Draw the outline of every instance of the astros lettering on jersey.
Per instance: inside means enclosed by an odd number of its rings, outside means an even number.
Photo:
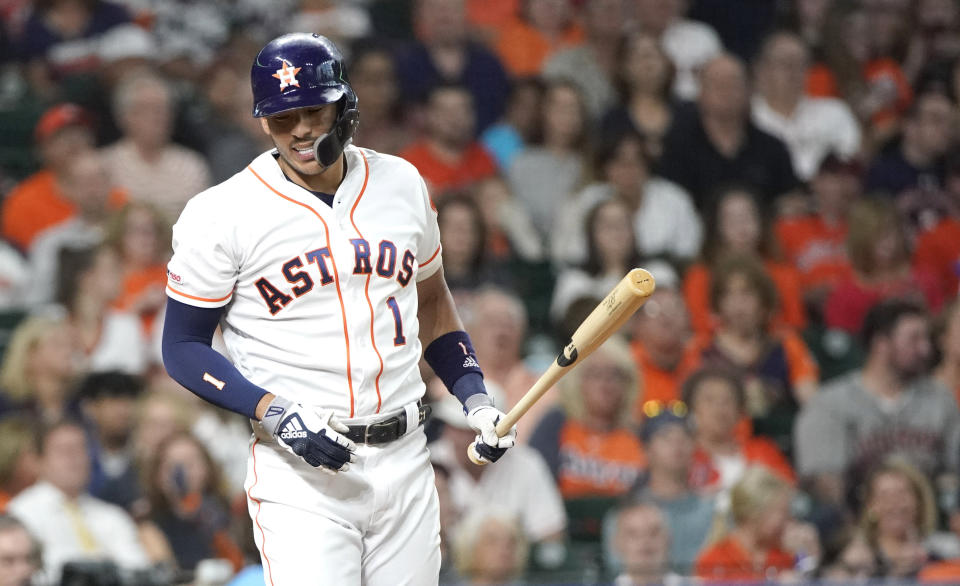
[[[229,306],[220,323],[229,357],[243,376],[265,389],[279,389],[292,401],[334,410],[339,416],[351,418],[396,410],[421,398],[424,390],[418,368],[421,350],[418,334],[416,282],[432,276],[441,266],[440,239],[435,212],[422,179],[412,165],[398,158],[349,145],[344,152],[348,172],[335,195],[332,207],[285,177],[270,151],[259,156],[243,171],[191,199],[173,229],[174,256],[169,264],[167,292],[173,299],[199,307]]]

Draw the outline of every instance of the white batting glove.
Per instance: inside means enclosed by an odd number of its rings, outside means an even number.
[[[517,429],[514,425],[505,436],[499,438],[494,427],[505,415],[491,404],[481,404],[470,409],[466,416],[468,425],[478,433],[476,440],[476,451],[481,460],[495,462],[505,453],[507,449],[515,445],[517,433]]]
[[[301,458],[312,466],[332,474],[349,469],[349,463],[355,461],[356,444],[341,434],[348,432],[349,428],[338,419],[332,410],[310,408],[278,396],[271,401],[261,422],[265,430],[277,437],[278,443],[291,453]]]

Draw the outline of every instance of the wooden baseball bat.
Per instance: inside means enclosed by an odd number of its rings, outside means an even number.
[[[549,389],[571,369],[582,361],[623,325],[655,290],[655,280],[649,272],[640,268],[634,268],[621,280],[579,326],[557,358],[509,412],[497,423],[496,432],[499,437],[503,437],[529,409]],[[468,455],[471,461],[479,466],[487,463],[478,458],[474,442],[468,448]]]

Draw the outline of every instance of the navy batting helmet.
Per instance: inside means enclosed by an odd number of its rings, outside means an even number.
[[[333,42],[320,34],[294,33],[278,37],[263,47],[256,57],[251,70],[251,81],[254,102],[253,115],[257,117],[270,116],[292,109],[338,103],[338,115],[333,127],[327,134],[317,139],[314,146],[315,158],[324,168],[334,163],[352,138],[358,124],[357,97],[349,83],[343,63],[343,56]]]

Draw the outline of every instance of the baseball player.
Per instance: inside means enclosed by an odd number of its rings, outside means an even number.
[[[267,583],[272,586],[324,584],[437,584],[440,564],[438,503],[422,425],[427,409],[420,401],[425,389],[417,366],[423,346],[426,361],[462,403],[468,423],[477,431],[478,453],[488,461],[495,461],[514,443],[515,431],[500,439],[493,429],[501,414],[486,393],[474,351],[456,311],[443,276],[436,214],[417,169],[403,160],[350,145],[358,122],[357,99],[348,81],[340,51],[326,38],[316,34],[289,34],[273,40],[259,52],[251,69],[255,115],[276,146],[231,178],[191,198],[173,229],[174,255],[168,266],[168,300],[163,337],[163,359],[170,376],[205,400],[251,418],[254,426],[245,491]],[[210,348],[216,326],[220,325],[230,361]]]

